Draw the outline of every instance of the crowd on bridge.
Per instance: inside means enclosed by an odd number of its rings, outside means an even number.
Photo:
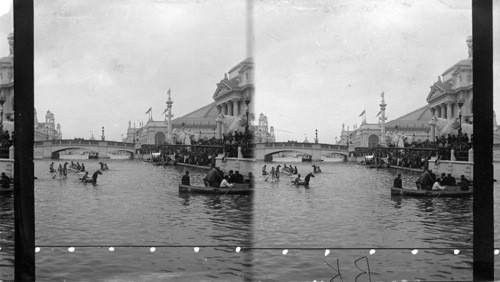
[[[14,130],[10,135],[8,130],[4,130],[4,131],[0,133],[0,157],[3,158],[8,158],[9,156],[9,148],[14,145]]]

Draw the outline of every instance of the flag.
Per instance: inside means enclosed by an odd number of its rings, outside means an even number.
[[[149,109],[145,114],[147,114],[151,112],[152,108],[151,106]]]
[[[360,117],[364,115],[365,114],[365,110],[363,110],[363,112],[358,116]]]
[[[380,112],[375,116],[378,117],[382,112],[383,111],[378,111]]]

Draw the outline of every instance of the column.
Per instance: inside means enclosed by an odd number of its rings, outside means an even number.
[[[236,116],[236,118],[239,114],[239,104],[238,106],[239,99],[234,99],[232,100],[233,104],[233,116]]]
[[[233,116],[233,103],[232,105],[231,101],[227,101],[228,113],[228,115]]]
[[[436,135],[435,130],[436,130],[434,125],[432,125],[430,129],[430,141],[433,142],[435,141],[435,133]],[[431,110],[431,113],[434,117],[436,110],[435,108],[434,108],[429,109]]]
[[[452,105],[451,101],[447,101],[446,103],[447,107],[447,119],[450,120],[452,119]]]
[[[216,138],[221,139],[222,137],[222,131],[221,124],[220,122],[216,122],[217,129],[216,130],[216,134],[217,134]],[[222,107],[221,105],[217,105],[218,116],[219,115],[222,113]]]
[[[223,110],[224,115],[228,115],[228,105],[225,103],[222,104]]]

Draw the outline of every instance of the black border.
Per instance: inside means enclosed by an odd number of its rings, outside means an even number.
[[[494,250],[493,179],[493,156],[492,151],[493,135],[493,50],[492,1],[472,0],[473,18],[473,83],[474,87],[473,108],[475,122],[474,133],[474,168],[475,182],[473,210],[473,247],[473,279],[477,281],[494,280]],[[14,14],[14,59],[15,95],[14,99],[15,111],[15,167],[14,171],[15,183],[14,201],[15,217],[15,280],[21,280],[26,281],[35,279],[34,192],[33,144],[34,138],[34,43],[33,0],[13,0]]]
[[[35,281],[35,245],[34,204],[34,168],[33,159],[34,125],[34,44],[33,0],[13,0],[14,30],[14,99],[15,119],[14,130],[15,134],[14,181],[15,246],[14,277],[16,281]]]
[[[493,180],[493,48],[492,1],[472,0],[473,46],[473,92],[474,133],[473,140],[474,157],[473,226],[473,281],[490,281],[494,279],[494,215]]]

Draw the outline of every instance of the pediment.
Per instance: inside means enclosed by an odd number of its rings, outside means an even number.
[[[218,86],[213,96],[213,98],[220,96],[230,91],[231,89],[230,87],[225,84],[221,81],[218,85]]]
[[[426,99],[428,102],[440,96],[446,92],[435,84],[431,89],[431,90],[428,95],[427,99]]]

